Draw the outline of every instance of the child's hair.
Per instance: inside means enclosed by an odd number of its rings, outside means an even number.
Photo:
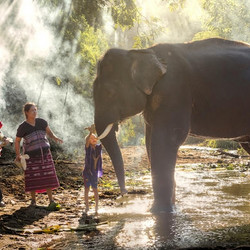
[[[23,106],[23,112],[26,118],[27,118],[26,112],[28,112],[32,106],[35,106],[36,108],[36,104],[32,102],[28,102],[24,104],[26,105]]]

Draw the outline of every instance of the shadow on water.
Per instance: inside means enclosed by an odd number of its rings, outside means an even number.
[[[172,214],[165,213],[154,215],[149,212],[153,199],[151,191],[146,193],[138,194],[131,194],[117,199],[114,206],[101,206],[100,211],[99,224],[93,229],[88,231],[72,233],[66,237],[64,241],[54,245],[55,248],[64,249],[191,249],[247,249],[242,246],[250,246],[250,237],[249,178],[248,173],[243,174],[236,171],[185,171],[180,169],[176,171],[177,189],[177,212]],[[92,219],[84,214],[79,220],[79,225],[86,224],[86,219]],[[150,178],[149,176],[144,180],[145,190],[149,190],[150,184]]]

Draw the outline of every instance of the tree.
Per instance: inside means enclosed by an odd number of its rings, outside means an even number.
[[[78,91],[76,92],[80,92],[85,96],[92,97],[92,83],[93,83],[96,71],[96,65],[98,60],[101,56],[108,48],[108,42],[106,37],[103,32],[99,29],[95,29],[88,24],[82,17],[82,23],[85,24],[85,30],[80,32],[79,41],[79,46],[80,48],[78,54],[81,58],[80,63],[80,68],[85,69],[78,76],[79,81],[76,81],[75,86]],[[85,84],[82,86],[82,82],[82,78]]]
[[[104,34],[104,26],[103,15],[105,12],[110,14],[114,22],[114,25],[116,29],[120,28],[124,30],[129,29],[137,22],[138,14],[134,0],[73,0],[69,1],[49,0],[39,1],[37,3],[55,13],[59,13],[57,19],[53,20],[48,24],[54,28],[61,39],[61,45],[59,49],[59,53],[54,60],[55,62],[64,60],[67,58],[71,57],[73,61],[79,62],[78,73],[75,75],[68,75],[70,74],[56,76],[62,83],[67,82],[74,86],[75,91],[86,97],[92,97],[92,83],[96,73],[95,69],[97,61],[109,46],[113,46],[109,42],[108,34]],[[56,80],[54,83],[59,84]]]
[[[249,32],[250,28],[250,21],[249,10],[247,4],[247,0],[226,0],[222,1],[212,0],[200,0],[203,8],[208,14],[203,21],[203,30],[194,36],[194,40],[197,40],[212,37],[220,37],[228,39],[236,40],[240,40],[248,42],[250,41],[250,36]]]

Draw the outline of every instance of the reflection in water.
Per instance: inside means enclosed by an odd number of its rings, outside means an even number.
[[[163,247],[163,242],[166,246],[166,243],[169,247],[172,246],[173,246],[173,241],[176,237],[176,229],[174,225],[174,218],[175,218],[174,214],[170,213],[163,213],[155,216],[154,233],[155,237],[155,241],[154,243],[155,247]]]
[[[77,237],[73,238],[70,235],[70,240],[64,242],[65,248],[61,249],[77,249],[88,248],[90,243],[92,249],[173,249],[196,247],[213,247],[221,246],[230,248],[240,245],[249,244],[250,226],[250,217],[249,200],[250,196],[249,183],[249,177],[248,173],[242,173],[235,171],[215,171],[211,170],[205,171],[184,171],[178,168],[176,172],[177,192],[177,212],[173,214],[168,213],[164,213],[157,215],[152,215],[149,211],[153,200],[152,193],[144,195],[130,195],[118,198],[114,207],[105,206],[100,208],[100,217],[101,221],[108,221],[109,224],[98,227],[98,233],[90,240],[77,232]],[[145,189],[150,189],[151,183],[149,175],[144,181]]]
[[[116,238],[116,242],[118,246],[123,247],[135,248],[139,246],[149,246],[153,244],[154,240],[154,236],[152,230],[153,224],[154,226],[154,221],[151,219],[146,218],[145,220],[135,221],[129,221],[131,220],[126,221],[124,227]]]
[[[177,190],[177,213],[173,214],[163,213],[155,216],[147,212],[152,202],[152,196],[144,197],[139,196],[135,197],[129,196],[122,202],[122,207],[112,208],[107,211],[111,219],[115,212],[126,221],[120,233],[115,237],[116,246],[133,249],[148,248],[152,247],[157,248],[168,248],[166,249],[206,246],[210,247],[213,241],[214,246],[221,243],[227,245],[231,238],[237,239],[237,242],[247,243],[245,232],[249,232],[249,179],[247,175],[234,171],[188,171],[176,170]],[[236,244],[234,240],[230,243]],[[229,230],[232,235],[229,236]]]
[[[182,212],[187,213],[194,222],[196,227],[197,227],[201,230],[211,230],[220,228],[238,226],[246,223],[250,224],[249,213],[249,194],[250,190],[248,189],[249,185],[249,177],[245,174],[243,175],[236,171],[223,171],[219,172],[215,171],[187,172],[177,171],[177,183],[179,183],[178,190],[179,197],[178,204],[182,211]],[[241,191],[239,191],[239,187],[241,187]],[[241,209],[237,208],[241,206]]]

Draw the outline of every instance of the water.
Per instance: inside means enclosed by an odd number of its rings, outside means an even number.
[[[141,195],[130,195],[117,199],[114,206],[104,206],[100,208],[100,218],[101,222],[109,222],[99,226],[96,231],[86,233],[80,232],[66,234],[65,241],[53,244],[55,248],[66,249],[157,249],[161,248],[166,249],[181,249],[199,247],[212,247],[231,248],[241,245],[250,245],[250,208],[249,204],[250,192],[249,172],[244,172],[224,170],[222,171],[211,170],[199,171],[192,168],[176,168],[176,175],[177,189],[176,198],[177,212],[173,214],[162,214],[155,216],[149,212],[153,199],[151,192]],[[150,190],[151,186],[151,177],[147,175],[143,177],[144,188]]]

